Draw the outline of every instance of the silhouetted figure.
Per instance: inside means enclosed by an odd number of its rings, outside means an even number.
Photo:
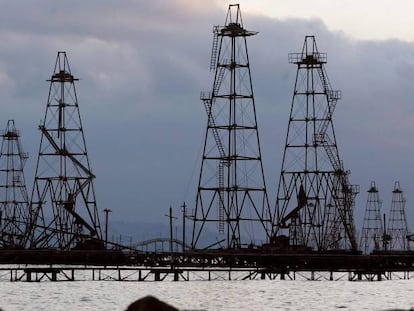
[[[141,298],[138,300],[129,305],[126,311],[179,311],[179,310],[163,302],[152,296],[148,296]]]

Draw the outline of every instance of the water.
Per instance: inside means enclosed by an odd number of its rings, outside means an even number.
[[[182,310],[335,310],[339,309],[352,310],[370,310],[409,309],[414,306],[414,280],[370,281],[351,282],[346,280],[333,281],[282,280],[252,280],[250,281],[206,281],[174,282],[170,281],[152,282],[85,281],[63,282],[44,282],[34,283],[1,281],[0,286],[0,304],[4,311],[39,310],[125,310],[130,303],[147,295],[152,295]]]

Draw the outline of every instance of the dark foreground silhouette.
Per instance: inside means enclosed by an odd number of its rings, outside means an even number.
[[[152,296],[146,296],[136,301],[129,305],[126,311],[178,311],[178,309],[163,302]]]

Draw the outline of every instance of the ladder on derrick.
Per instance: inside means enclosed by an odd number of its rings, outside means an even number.
[[[213,29],[213,39],[211,55],[210,64],[210,71],[212,71],[216,69],[217,64],[218,46],[218,40],[219,26],[214,26]]]

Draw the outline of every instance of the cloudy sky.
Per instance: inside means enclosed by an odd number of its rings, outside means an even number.
[[[200,91],[210,89],[212,77],[209,67],[213,25],[223,24],[229,2],[220,0],[139,0],[113,1],[109,0],[39,1],[0,1],[2,5],[0,13],[0,90],[1,106],[0,123],[5,127],[8,119],[14,119],[22,134],[22,142],[30,157],[25,171],[28,189],[32,188],[34,170],[40,138],[37,128],[44,114],[48,92],[47,80],[51,75],[57,51],[67,51],[73,75],[81,79],[76,86],[92,169],[97,177],[95,184],[99,208],[113,209],[112,219],[154,222],[167,222],[165,215],[170,205],[178,212],[179,205],[185,200],[190,208],[194,205],[197,179],[201,158],[203,134],[207,121],[199,95]],[[335,110],[334,121],[338,144],[345,166],[352,171],[351,182],[361,186],[361,193],[357,200],[357,216],[362,217],[370,181],[375,179],[383,201],[384,212],[388,212],[394,181],[399,180],[406,195],[410,224],[414,227],[414,143],[414,28],[412,24],[413,2],[406,0],[387,1],[325,0],[306,1],[240,0],[244,24],[247,29],[259,31],[259,35],[249,39],[249,53],[266,177],[271,204],[274,206],[296,68],[288,63],[287,53],[300,51],[305,35],[315,35],[321,52],[328,53],[327,71],[334,89],[342,89],[342,99]]]

